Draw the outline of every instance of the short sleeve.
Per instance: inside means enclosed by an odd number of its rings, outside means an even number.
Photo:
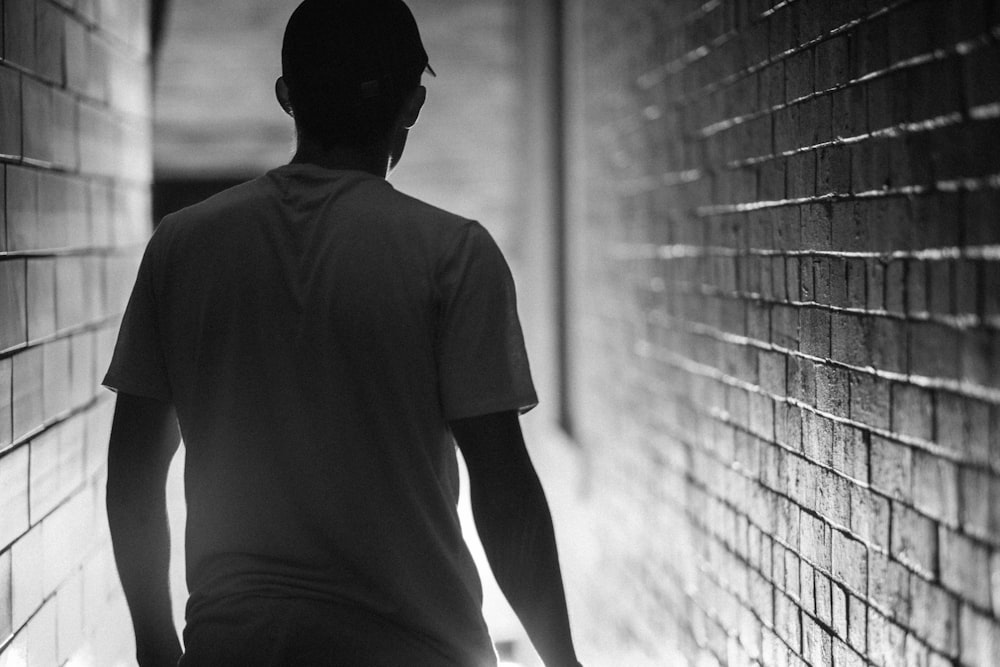
[[[516,307],[515,288],[509,268],[500,250],[488,232],[477,223],[469,222],[460,231],[442,265],[440,276],[441,307],[437,341],[437,355],[440,397],[445,418],[451,420],[511,410],[527,411],[537,404]]]
[[[120,328],[111,363],[102,383],[105,387],[124,393],[167,401],[171,400],[171,392],[168,380],[157,312],[156,296],[154,287],[158,234],[154,234],[145,250]]]

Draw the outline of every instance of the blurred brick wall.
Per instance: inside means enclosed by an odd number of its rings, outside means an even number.
[[[575,160],[587,170],[586,219],[578,221],[573,239],[588,260],[578,279],[579,421],[589,451],[593,497],[599,500],[600,574],[583,582],[592,601],[592,626],[606,646],[638,645],[658,665],[672,643],[698,665],[1000,665],[1000,106],[1000,4],[981,0],[711,0],[638,1],[580,0],[584,88],[574,97],[585,129]]]
[[[150,137],[147,2],[102,0],[0,0],[2,39],[0,67],[0,664],[49,667],[75,658],[78,664],[113,665],[120,655],[130,656],[127,616],[113,565],[104,512],[104,460],[113,400],[98,384],[114,341],[117,325],[149,227]]]

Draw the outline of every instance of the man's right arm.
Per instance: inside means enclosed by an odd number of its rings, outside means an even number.
[[[536,649],[547,667],[574,667],[578,665],[572,641],[551,516],[543,490],[527,452],[516,412],[505,412],[451,421],[450,426],[469,470],[472,508],[477,530],[496,580],[523,625]]]

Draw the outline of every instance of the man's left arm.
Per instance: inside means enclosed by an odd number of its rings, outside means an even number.
[[[175,667],[182,653],[173,619],[169,587],[170,538],[166,506],[166,480],[170,462],[179,445],[180,435],[174,408],[170,403],[120,392],[117,397],[108,453],[107,510],[116,563],[134,626],[139,667]]]

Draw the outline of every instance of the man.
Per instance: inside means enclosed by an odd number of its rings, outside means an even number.
[[[517,415],[535,404],[508,267],[483,227],[398,193],[386,181],[426,98],[420,74],[431,69],[412,16],[401,0],[304,1],[286,27],[277,97],[297,127],[298,149],[292,163],[164,219],[147,246],[105,384],[118,392],[109,453],[107,500],[115,555],[135,630],[140,666],[358,665],[495,666],[496,658],[483,620],[479,579],[459,529],[456,442],[467,461],[476,526],[497,579],[547,666],[576,665],[549,511],[522,439]],[[184,657],[171,618],[168,585],[168,531],[164,498],[166,473],[182,433],[186,448],[188,602]]]

